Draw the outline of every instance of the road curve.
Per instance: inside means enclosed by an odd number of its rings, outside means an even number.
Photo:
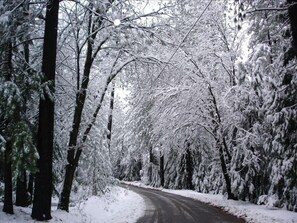
[[[138,219],[137,223],[244,223],[245,221],[229,214],[216,207],[211,206],[193,199],[184,197],[177,195],[172,194],[157,190],[150,189],[146,189],[129,185],[122,185],[127,189],[129,189],[137,193],[143,197],[145,201],[146,205],[145,216],[139,219]]]

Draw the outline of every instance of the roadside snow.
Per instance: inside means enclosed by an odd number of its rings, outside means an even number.
[[[171,190],[167,189],[157,188],[159,190],[169,193],[180,195],[185,197],[189,197],[209,204],[215,206],[219,207],[228,212],[234,215],[244,219],[249,223],[297,223],[297,213],[281,209],[264,206],[256,205],[249,202],[240,201],[228,200],[222,195],[204,194],[189,190]],[[123,183],[146,188],[157,189],[152,187],[144,185],[143,183],[137,182],[125,182]]]
[[[70,208],[70,212],[68,213],[64,211],[58,210],[53,206],[52,216],[53,218],[46,222],[55,223],[57,222],[66,223],[132,223],[137,221],[137,219],[144,215],[145,205],[143,198],[139,195],[133,192],[120,187],[112,187],[109,192],[99,197],[94,196],[83,202],[74,207]],[[30,215],[31,213],[31,208],[14,207],[14,215],[5,214],[2,210],[3,206],[3,203],[0,203],[0,223],[27,223],[38,222],[31,219]]]
[[[99,197],[93,197],[83,204],[83,210],[90,218],[88,222],[93,223],[93,222],[104,223],[129,223],[136,222],[136,220],[144,215],[145,208],[145,204],[143,198],[139,195],[134,192],[127,190],[123,188],[117,187],[116,190],[112,190],[107,196]]]

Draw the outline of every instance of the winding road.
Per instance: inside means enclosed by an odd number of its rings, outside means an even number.
[[[124,187],[133,191],[137,193],[143,197],[145,201],[146,205],[145,215],[136,222],[139,223],[244,223],[245,221],[229,214],[220,209],[206,204],[193,199],[180,196],[164,192],[157,190],[150,189],[146,189],[129,185],[125,185]]]

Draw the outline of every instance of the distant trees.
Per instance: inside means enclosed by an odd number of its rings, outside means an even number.
[[[166,28],[159,30],[159,36],[167,41],[162,47],[168,51],[167,59],[174,55],[170,64],[160,68],[152,66],[148,69],[137,69],[141,77],[133,87],[136,92],[142,91],[144,94],[136,94],[132,100],[131,123],[140,123],[132,129],[136,138],[127,145],[136,145],[148,156],[149,151],[161,147],[164,151],[165,176],[164,187],[185,188],[190,184],[183,183],[190,172],[195,190],[204,192],[227,193],[228,198],[247,200],[257,203],[261,195],[273,197],[276,201],[274,205],[285,206],[292,211],[296,202],[296,156],[293,150],[296,146],[296,108],[296,64],[294,51],[295,39],[295,1],[225,1],[213,3],[210,9],[177,51],[170,43],[178,42],[188,30],[184,30],[183,19],[191,25],[190,15],[197,14],[203,10],[203,3],[199,6],[192,1],[187,1],[176,5],[173,15],[184,15],[170,20],[170,29],[176,29],[168,39]],[[149,161],[144,154],[140,160],[142,164],[142,178],[150,184],[160,186],[162,176],[156,171],[159,167],[145,168]],[[193,164],[193,171],[185,167],[190,160]],[[151,81],[147,73],[159,78]],[[150,102],[145,112],[140,112],[140,107],[144,108]],[[218,16],[214,20],[207,13]],[[154,177],[145,177],[152,172]],[[149,123],[140,125],[144,120]],[[185,142],[191,142],[188,147]]]

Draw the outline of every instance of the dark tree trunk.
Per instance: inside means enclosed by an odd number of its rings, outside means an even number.
[[[224,136],[219,132],[221,131],[219,128],[222,122],[218,107],[217,105],[216,98],[212,90],[212,89],[211,85],[208,88],[211,96],[214,107],[215,112],[217,121],[213,123],[216,125],[214,132],[214,135],[216,135],[215,139],[219,150],[219,154],[221,165],[222,170],[225,181],[227,193],[228,195],[228,199],[235,199],[236,201],[236,198],[232,192],[231,185],[231,181],[228,170],[224,152],[224,150],[228,158],[228,161],[231,161],[232,158],[230,153]],[[213,116],[212,114],[213,118],[215,118],[214,114]],[[219,124],[217,126],[216,122],[217,123]]]
[[[0,151],[0,181],[4,182],[4,174],[5,162],[5,158],[4,151]]]
[[[33,193],[34,178],[34,175],[31,173],[30,172],[27,190],[29,195],[29,203],[32,203]]]
[[[65,176],[64,183],[58,206],[58,209],[69,211],[69,206],[70,194],[72,186],[74,174],[80,158],[82,152],[82,148],[77,146],[77,141],[79,133],[82,115],[82,110],[83,112],[86,97],[86,93],[88,86],[89,82],[89,78],[91,70],[94,60],[101,49],[102,45],[108,40],[106,39],[100,43],[96,50],[93,49],[94,45],[93,43],[96,38],[101,26],[103,22],[103,17],[95,15],[93,19],[93,12],[89,9],[89,13],[88,32],[89,40],[93,40],[87,42],[86,58],[84,66],[84,70],[80,88],[76,96],[76,104],[74,113],[74,117],[72,125],[72,129],[70,133],[70,137],[68,145],[67,155],[67,159],[68,163],[66,167],[66,171]],[[83,134],[82,145],[87,139],[87,137],[95,121],[102,104],[105,94],[108,85],[115,76],[109,78],[102,94],[101,95],[100,103],[97,107],[93,115],[93,117]],[[108,0],[109,3],[105,9],[107,13],[107,11],[110,7],[114,0]],[[89,8],[93,7],[93,3],[89,3]]]
[[[29,199],[27,191],[27,183],[26,170],[21,170],[23,171],[20,171],[17,177],[16,192],[16,206],[18,206],[25,207],[29,205]]]
[[[164,155],[161,155],[160,158],[160,171],[159,169],[160,177],[160,183],[163,188],[164,185],[164,180],[165,182],[164,175]]]
[[[58,208],[62,210],[69,211],[69,207],[70,195],[72,187],[74,177],[75,169],[76,171],[76,166],[71,164],[67,164],[66,166],[66,170],[64,182],[63,189],[61,194],[59,203]]]
[[[152,178],[153,166],[152,168],[153,164],[154,157],[153,153],[152,148],[151,146],[149,149],[149,160],[150,158],[149,162],[150,161],[148,169],[148,177],[149,179],[148,180],[150,184],[152,182]]]
[[[29,197],[27,189],[27,174],[25,169],[18,170],[18,172],[16,186],[16,200],[15,202],[16,206],[26,207],[30,204]],[[30,62],[29,60],[30,56],[29,43],[28,41],[24,41],[23,46],[24,49],[23,53],[24,57],[23,70],[29,73],[30,73],[30,65],[29,67]],[[24,14],[28,12],[29,12],[29,1],[23,3],[23,12]],[[26,105],[27,100],[28,96],[26,92],[23,96],[24,104]],[[26,107],[24,107],[22,113],[25,114],[26,112]]]
[[[3,211],[10,214],[13,214],[13,209],[12,188],[12,156],[11,158],[12,152],[12,143],[8,136],[6,134],[6,142],[4,156],[4,181],[5,185],[4,192],[4,202]],[[3,64],[2,69],[5,79],[5,81],[11,81],[12,73],[12,44],[9,40],[6,46],[7,50],[5,53],[4,63]],[[9,128],[9,120],[5,122],[5,128]]]
[[[110,105],[109,112],[108,123],[107,127],[108,131],[107,138],[108,142],[109,156],[110,154],[111,147],[110,149],[111,137],[112,126],[113,118],[114,101],[115,89],[115,83],[113,82],[112,90],[111,92]]]
[[[69,159],[68,160],[69,164],[67,164],[63,188],[60,198],[58,209],[64,210],[68,212],[69,210],[69,205],[71,190],[73,182],[75,172],[78,165],[79,159],[82,152],[81,148],[77,148],[77,149],[76,153],[71,151],[72,150],[68,150]],[[82,142],[84,144],[87,139],[87,137],[92,128],[94,124],[99,111],[101,107],[109,84],[112,80],[113,79],[108,79],[108,80],[102,93],[101,96],[99,104],[94,112],[92,121],[89,123],[83,135]],[[76,137],[75,146],[77,139],[78,135],[75,135],[72,134],[75,132],[78,134],[78,131],[74,131],[71,134],[73,137]],[[75,127],[77,127],[81,124],[79,120],[79,125]]]
[[[5,159],[4,178],[5,187],[4,190],[4,201],[3,212],[5,212],[9,214],[13,214],[14,213],[13,208],[12,189],[12,170],[11,165],[12,167],[11,157],[12,149],[12,145],[10,141],[8,141],[6,142],[5,155]]]
[[[284,59],[284,65],[286,65],[293,59],[297,57],[297,0],[288,0],[287,3],[292,5],[288,7],[288,12],[291,28],[292,41],[292,45],[289,49],[285,54]]]
[[[187,147],[186,156],[186,175],[187,173],[186,180],[186,189],[188,189],[193,190],[194,188],[192,181],[193,171],[193,163],[191,151],[189,147],[190,146],[188,143]]]
[[[45,92],[44,98],[40,97],[39,110],[39,121],[38,125],[37,148],[39,154],[39,158],[37,162],[38,172],[36,173],[33,205],[31,218],[42,221],[51,219],[52,177],[52,167],[54,128],[54,100]],[[45,81],[50,81],[52,93],[54,94],[55,84],[56,57],[58,21],[59,0],[53,0],[48,2],[46,14],[45,31],[44,38],[43,57],[42,70],[45,76]]]
[[[219,144],[219,153],[221,164],[221,166],[223,174],[225,180],[227,193],[228,197],[228,199],[232,199],[236,200],[236,198],[232,192],[231,185],[231,181],[230,177],[228,173],[227,166],[226,164],[223,150],[222,145]]]
[[[292,37],[293,39],[292,44],[293,48],[297,49],[297,0],[288,0],[288,3],[293,5],[289,7],[288,12],[290,20],[291,28]]]

